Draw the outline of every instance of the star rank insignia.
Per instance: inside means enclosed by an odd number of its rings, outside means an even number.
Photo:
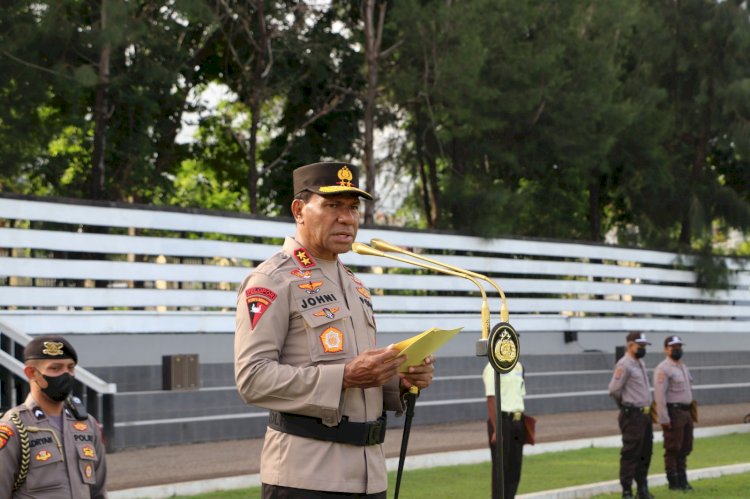
[[[294,257],[302,268],[309,268],[315,266],[315,262],[311,259],[304,248],[299,248],[293,252]]]
[[[301,284],[299,284],[298,287],[305,290],[309,294],[315,294],[319,291],[321,286],[323,285],[323,281],[312,281]]]

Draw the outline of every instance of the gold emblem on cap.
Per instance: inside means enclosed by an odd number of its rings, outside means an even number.
[[[64,344],[60,342],[43,342],[45,348],[42,351],[43,354],[53,356],[60,356],[64,354],[63,350]]]
[[[339,179],[338,185],[346,187],[352,187],[352,183],[353,175],[351,171],[347,166],[344,166],[338,170],[337,175]]]

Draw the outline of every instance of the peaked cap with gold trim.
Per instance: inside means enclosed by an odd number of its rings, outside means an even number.
[[[330,195],[346,193],[353,193],[371,200],[373,199],[372,195],[359,188],[359,172],[358,168],[348,163],[336,162],[321,162],[299,167],[293,171],[293,187],[295,195],[306,190],[321,195]]]
[[[77,353],[73,347],[64,337],[57,335],[44,335],[33,338],[27,345],[24,350],[24,361],[31,360],[47,360],[72,359],[77,365],[78,361]]]

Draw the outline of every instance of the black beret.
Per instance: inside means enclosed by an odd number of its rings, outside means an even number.
[[[373,199],[372,195],[359,188],[359,168],[347,163],[337,162],[321,162],[299,167],[293,171],[293,187],[295,195],[306,190],[321,195],[330,195],[344,193],[353,193],[371,200]]]
[[[78,357],[74,348],[64,337],[56,335],[45,335],[36,337],[29,342],[24,349],[24,361],[31,360],[41,360],[72,359],[77,365],[78,361]]]

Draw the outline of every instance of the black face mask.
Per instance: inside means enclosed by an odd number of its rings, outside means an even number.
[[[671,358],[676,361],[680,360],[683,354],[683,353],[682,349],[672,349],[670,355]]]
[[[636,350],[635,355],[635,357],[639,359],[644,357],[646,354],[646,348],[644,347],[640,347]]]
[[[66,372],[58,376],[51,377],[51,376],[42,375],[47,383],[47,387],[40,390],[53,400],[59,402],[65,400],[72,390],[73,386],[73,376]]]

